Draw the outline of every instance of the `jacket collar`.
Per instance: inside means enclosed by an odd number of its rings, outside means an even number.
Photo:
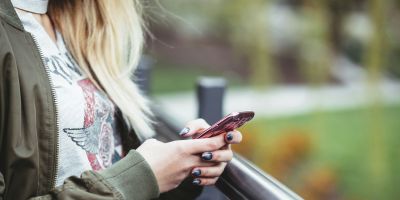
[[[24,30],[22,23],[19,18],[10,0],[0,0],[0,15],[2,19],[11,25],[20,30]]]

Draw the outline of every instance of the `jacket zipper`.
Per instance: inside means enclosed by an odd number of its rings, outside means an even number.
[[[55,164],[53,168],[53,170],[54,178],[49,177],[50,186],[49,190],[53,189],[55,186],[58,175],[57,173],[58,171],[58,160],[59,154],[58,156],[59,146],[59,140],[58,142],[59,134],[59,118],[58,107],[58,102],[55,90],[49,68],[45,62],[43,53],[37,41],[35,36],[29,33],[33,39],[39,52],[41,61],[45,68],[45,71],[49,81],[51,89],[51,94],[53,102],[56,117],[55,122],[56,120],[56,134],[55,139],[56,143],[54,151],[55,157]]]

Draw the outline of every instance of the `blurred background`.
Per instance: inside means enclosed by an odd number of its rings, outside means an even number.
[[[223,76],[228,82],[224,103],[224,113],[245,110],[255,110],[256,118],[242,128],[245,142],[234,147],[236,151],[285,184],[306,199],[399,199],[400,172],[400,119],[400,2],[396,0],[194,0],[163,0],[146,4],[146,13],[149,23],[149,29],[152,34],[146,47],[147,61],[152,63],[151,95],[174,119],[182,123],[197,117],[197,105],[195,95],[195,84],[199,76]]]

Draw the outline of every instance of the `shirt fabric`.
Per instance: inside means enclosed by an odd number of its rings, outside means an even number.
[[[55,90],[56,102],[58,113],[59,131],[58,129],[59,155],[56,186],[61,185],[65,179],[71,176],[78,176],[83,172],[89,170],[94,170],[96,171],[107,168],[122,158],[122,147],[120,137],[117,130],[115,118],[115,106],[105,94],[96,88],[96,87],[79,68],[67,49],[60,33],[56,32],[57,40],[55,44],[44,29],[31,13],[17,12],[21,20],[26,31],[30,32],[35,39],[38,46],[42,54],[43,61],[50,71],[50,76],[52,84]]]

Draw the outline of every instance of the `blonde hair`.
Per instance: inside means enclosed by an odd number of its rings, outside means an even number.
[[[61,32],[67,45],[73,56],[82,69],[99,89],[103,90],[120,109],[128,126],[132,127],[142,140],[153,135],[153,130],[151,124],[151,112],[147,104],[147,100],[141,94],[136,84],[131,80],[132,74],[138,64],[141,54],[144,41],[143,24],[141,16],[141,8],[140,3],[136,0],[51,0],[49,4],[49,14],[54,23],[55,27]]]

